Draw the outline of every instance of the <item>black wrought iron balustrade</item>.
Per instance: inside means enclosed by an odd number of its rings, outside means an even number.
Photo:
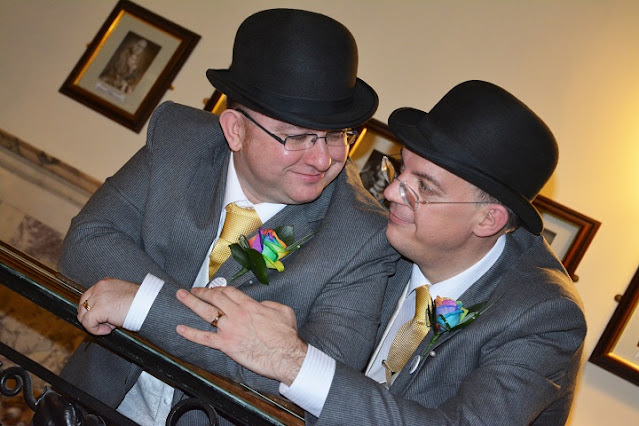
[[[266,424],[303,424],[302,413],[298,408],[277,399],[262,395],[248,388],[181,362],[128,332],[116,329],[111,334],[97,339],[101,345],[139,365],[144,365],[145,370],[192,397],[173,407],[166,424],[175,424],[183,413],[192,409],[205,410],[214,425],[217,413],[237,424],[261,425]],[[0,353],[18,365],[18,367],[5,368],[0,365],[0,393],[6,397],[17,397],[21,392],[29,408],[37,412],[42,404],[66,404],[76,410],[72,415],[87,416],[83,424],[109,424],[120,425],[133,424],[119,413],[64,380],[38,363],[0,342]],[[40,306],[78,328],[84,330],[76,318],[78,301],[83,289],[51,269],[0,241],[0,283],[21,296]],[[27,371],[35,375],[51,385],[50,393],[63,399],[44,402],[42,395],[34,396],[31,387],[31,379]]]

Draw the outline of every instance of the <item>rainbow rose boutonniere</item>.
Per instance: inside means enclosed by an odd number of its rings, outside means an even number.
[[[429,305],[427,313],[431,327],[434,327],[434,335],[429,343],[422,356],[429,352],[431,348],[438,340],[442,334],[468,326],[471,323],[487,310],[492,304],[488,306],[477,305],[467,309],[463,306],[463,302],[454,300],[450,298],[442,298],[437,296],[434,302],[434,309]]]
[[[267,229],[259,228],[258,233],[249,240],[244,235],[240,235],[238,243],[234,243],[229,246],[233,257],[243,268],[230,279],[231,281],[251,270],[261,283],[269,285],[268,269],[274,269],[281,273],[285,268],[280,259],[300,248],[302,244],[309,240],[313,234],[307,236],[298,241],[294,241],[294,237],[293,226],[287,225],[273,229]]]

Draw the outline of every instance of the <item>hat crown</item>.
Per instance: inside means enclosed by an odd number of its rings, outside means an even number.
[[[543,225],[540,215],[531,203],[554,172],[558,159],[558,147],[552,132],[540,118],[524,104],[507,91],[491,83],[475,80],[461,83],[449,91],[428,113],[412,108],[401,108],[394,111],[389,118],[389,125],[394,134],[412,151],[485,191],[517,214],[527,229],[536,234],[541,232]]]
[[[300,126],[318,129],[334,129],[359,126],[371,117],[378,107],[378,97],[373,89],[357,77],[358,59],[357,45],[352,35],[344,25],[325,15],[296,9],[270,9],[253,14],[240,25],[235,38],[232,63],[229,69],[208,69],[207,76],[212,84],[229,97],[248,107],[277,119]]]
[[[305,11],[286,9],[274,9],[259,12],[249,17],[240,25],[235,38],[232,63],[230,69],[240,80],[266,91],[283,96],[313,99],[338,100],[350,97],[356,82],[358,62],[358,53],[356,43],[351,33],[340,23],[324,15]]]
[[[524,104],[507,91],[490,83],[479,81],[471,81],[458,85],[445,95],[433,108],[428,115],[428,120],[449,137],[451,141],[468,155],[470,163],[485,174],[512,188],[529,201],[533,200],[554,172],[558,159],[558,147],[552,132],[540,118]],[[481,188],[490,193],[490,188]]]

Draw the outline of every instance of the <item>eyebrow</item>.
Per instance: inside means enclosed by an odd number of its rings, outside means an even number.
[[[426,181],[427,181],[437,188],[441,193],[445,194],[446,192],[443,187],[440,181],[430,174],[422,172],[414,171],[412,171],[411,174]]]

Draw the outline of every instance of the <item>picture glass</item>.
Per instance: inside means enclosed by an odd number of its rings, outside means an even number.
[[[543,219],[544,227],[542,234],[559,259],[564,259],[568,251],[575,239],[581,227],[573,223],[571,223],[547,212],[542,211],[541,214]]]
[[[639,366],[639,312],[636,306],[634,306],[628,320],[623,328],[620,332],[619,336],[612,349],[611,355],[618,357],[622,360],[626,360],[636,366]]]
[[[131,114],[135,113],[181,43],[180,39],[145,22],[128,13],[122,11],[112,26],[110,34],[103,43],[98,55],[92,57],[84,73],[80,75],[76,84],[83,89],[95,95],[104,99]]]

